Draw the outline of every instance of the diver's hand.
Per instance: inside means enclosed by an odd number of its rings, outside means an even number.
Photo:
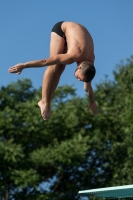
[[[24,63],[20,63],[16,65],[9,68],[8,70],[11,74],[12,73],[20,74],[25,67]]]
[[[97,105],[96,105],[95,101],[93,102],[88,104],[88,106],[87,111],[92,110],[93,114],[96,116],[98,113]]]

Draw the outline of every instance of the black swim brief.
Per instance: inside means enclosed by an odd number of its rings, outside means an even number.
[[[64,33],[61,28],[61,26],[64,21],[62,21],[57,23],[53,26],[51,33],[52,32],[54,32],[63,38],[64,38],[65,42],[65,43],[67,46],[66,37]]]

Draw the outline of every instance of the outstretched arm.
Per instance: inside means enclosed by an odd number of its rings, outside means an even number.
[[[52,57],[46,59],[40,60],[30,61],[25,63],[21,63],[9,68],[8,71],[11,73],[15,73],[20,74],[23,69],[28,68],[35,68],[47,66],[58,64],[70,64],[74,62],[75,62],[75,60],[74,55],[67,53],[65,54],[58,54]]]
[[[97,115],[98,113],[97,107],[95,101],[93,90],[91,84],[91,82],[86,83],[85,81],[84,83],[84,90],[85,90],[87,95],[89,98],[89,102],[87,110],[91,109],[94,115]]]

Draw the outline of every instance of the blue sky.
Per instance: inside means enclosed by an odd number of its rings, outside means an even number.
[[[27,78],[31,78],[34,88],[39,88],[42,83],[43,73],[46,68],[31,69],[27,69],[22,72],[21,75],[11,74],[8,73],[8,68],[18,63],[41,59],[49,57],[49,51],[50,33],[54,24],[59,21],[74,21],[83,24],[89,31],[93,37],[95,48],[95,57],[96,55],[95,65],[97,73],[92,83],[93,87],[101,81],[107,74],[112,81],[113,77],[112,72],[121,59],[125,59],[125,60],[133,54],[133,0],[82,0],[66,0],[68,1],[60,0],[12,0],[1,0],[0,3],[0,86],[4,86],[18,79]],[[76,80],[73,75],[77,64],[75,63],[67,66],[60,80],[59,85],[72,84],[76,87],[78,96],[83,96],[86,94],[83,90],[83,83]]]

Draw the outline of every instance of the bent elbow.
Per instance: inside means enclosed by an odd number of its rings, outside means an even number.
[[[75,62],[75,59],[73,58],[69,58],[67,62],[67,64],[71,64]]]

